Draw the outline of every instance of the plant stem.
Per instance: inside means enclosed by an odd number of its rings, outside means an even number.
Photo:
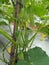
[[[10,60],[10,65],[14,65],[15,60],[15,47],[12,43],[11,51]],[[15,10],[14,17],[14,18],[18,18],[18,15],[20,11],[20,4],[17,2],[21,2],[21,0],[16,0]],[[18,28],[16,20],[14,20],[13,26],[14,24],[13,32],[13,36],[12,37],[15,42],[17,38],[16,37],[16,32]],[[17,58],[17,51],[16,52],[16,60]],[[17,59],[16,61],[18,61]],[[13,1],[14,0],[12,0],[12,1]],[[14,4],[13,3],[13,5],[14,5]],[[17,50],[17,47],[16,49]]]
[[[7,64],[9,64],[9,63],[1,58],[0,59],[1,61]]]
[[[15,45],[17,46],[16,43],[12,38],[7,32],[0,28],[0,34],[1,34],[5,37],[11,42]]]

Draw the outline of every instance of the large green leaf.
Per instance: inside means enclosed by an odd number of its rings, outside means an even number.
[[[19,60],[17,64],[14,65],[35,65],[32,63],[30,63],[24,60],[20,60],[20,62]]]
[[[49,58],[46,54],[41,48],[37,47],[31,49],[26,53],[25,51],[24,56],[24,60],[19,60],[17,64],[15,65],[49,65]]]
[[[49,58],[46,54],[41,48],[36,47],[34,48],[29,50],[28,52],[30,59],[30,61],[34,63],[34,65],[49,65]]]
[[[17,65],[28,65],[27,61],[21,60],[22,61],[18,61]]]

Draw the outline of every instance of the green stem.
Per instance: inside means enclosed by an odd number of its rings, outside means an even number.
[[[16,46],[16,43],[12,38],[7,32],[0,28],[0,34],[1,34],[5,37]]]
[[[2,42],[3,48],[2,50],[6,51],[5,50],[8,52],[9,55],[8,49],[7,51],[7,47],[10,43],[9,41],[5,46]]]
[[[7,64],[9,64],[9,63],[1,58],[0,59],[1,61]]]
[[[41,28],[43,27],[43,25],[40,26],[34,35],[31,37],[31,39],[28,41],[29,44],[31,42],[30,46],[27,48],[30,49],[31,46],[32,46],[33,42],[37,34],[39,33]],[[32,42],[31,41],[32,41]]]
[[[10,22],[8,25],[11,35],[12,35],[12,31],[10,26]]]

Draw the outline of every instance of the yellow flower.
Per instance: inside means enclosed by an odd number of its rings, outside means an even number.
[[[10,55],[11,51],[11,47],[7,48],[7,50]]]
[[[40,40],[43,40],[46,36],[46,34],[42,33]]]
[[[42,38],[45,38],[46,36],[46,34],[42,34]]]

